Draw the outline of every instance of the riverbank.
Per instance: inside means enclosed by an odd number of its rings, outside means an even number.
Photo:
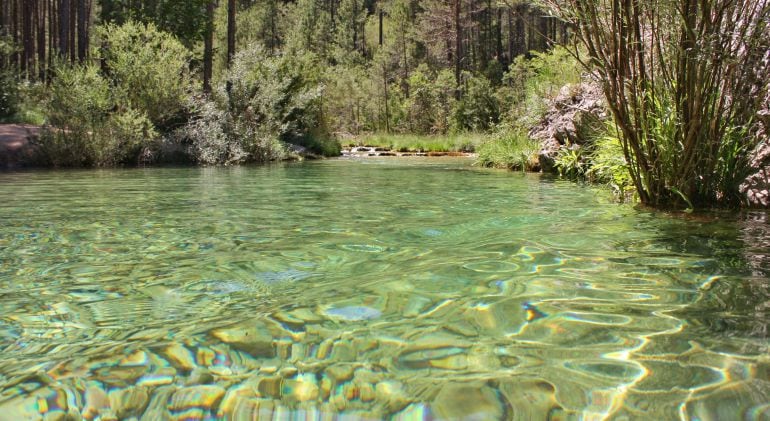
[[[38,138],[41,128],[40,126],[24,124],[0,124],[0,169],[12,169],[30,165],[34,159],[35,155],[34,139]]]

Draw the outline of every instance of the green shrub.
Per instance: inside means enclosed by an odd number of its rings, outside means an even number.
[[[488,79],[464,72],[462,84],[461,88],[462,92],[460,99],[457,103],[454,110],[454,122],[455,130],[460,131],[468,130],[475,131],[485,131],[491,128],[499,122],[499,104],[491,85]]]
[[[205,164],[232,164],[244,162],[262,162],[279,159],[286,156],[285,144],[297,144],[320,154],[339,154],[340,147],[328,133],[322,113],[322,88],[319,82],[320,74],[312,55],[294,56],[270,56],[260,44],[254,44],[237,53],[231,67],[209,100],[203,100],[198,107],[198,114],[177,136],[191,141],[193,153],[198,161]]]
[[[108,81],[100,76],[98,66],[88,64],[71,66],[63,65],[59,66],[50,87],[48,107],[49,125],[40,137],[41,150],[47,163],[56,166],[87,166],[96,164],[96,149],[99,143],[97,139],[109,117],[113,105]]]
[[[190,53],[179,41],[170,34],[160,31],[152,24],[145,24],[134,22],[128,22],[122,25],[107,24],[96,29],[97,41],[94,45],[103,45],[97,53],[104,62],[111,85],[114,103],[119,108],[137,110],[145,114],[154,125],[162,130],[170,128],[184,117],[187,100],[192,83],[188,70]]]
[[[0,68],[0,121],[4,120],[12,116],[17,112],[18,102],[18,79],[11,69]],[[10,39],[0,36],[0,56],[4,57],[8,57],[15,49]]]
[[[0,120],[5,120],[16,114],[18,110],[18,83],[16,78],[11,71],[5,71],[0,69]]]
[[[589,156],[590,167],[586,172],[586,177],[591,181],[610,185],[618,196],[622,198],[626,196],[633,191],[633,184],[623,152],[621,142],[614,130],[602,136],[597,137],[594,142],[593,149]]]
[[[587,161],[586,148],[579,145],[563,145],[559,150],[554,160],[554,164],[560,175],[566,177],[574,179],[585,177],[589,165]]]
[[[509,70],[503,77],[503,86],[498,90],[497,95],[505,110],[503,119],[506,123],[528,128],[537,124],[548,109],[548,100],[557,96],[562,87],[566,85],[580,83],[581,72],[579,62],[563,47],[557,46],[547,52],[532,52],[532,58],[520,56],[515,59]]]
[[[523,130],[508,130],[500,133],[494,138],[482,143],[477,149],[478,156],[477,163],[484,166],[489,167],[505,168],[526,171],[530,171],[539,167],[538,156],[540,149],[540,143],[532,139]]]

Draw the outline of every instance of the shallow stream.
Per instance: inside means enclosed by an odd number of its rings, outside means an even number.
[[[257,167],[147,169],[0,173],[0,420],[51,419],[356,419],[674,419],[713,420],[770,418],[770,356],[768,352],[770,230],[765,213],[671,215],[609,202],[606,191],[541,176],[476,169],[462,159],[393,158],[325,161]]]

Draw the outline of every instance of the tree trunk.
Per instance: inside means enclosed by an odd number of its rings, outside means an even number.
[[[45,80],[46,66],[46,20],[47,0],[43,0],[39,2],[37,14],[37,51],[38,55],[37,59],[38,71],[38,76],[40,80]]]
[[[87,30],[88,28],[87,23],[89,19],[89,11],[87,5],[87,0],[78,0],[77,17],[78,60],[83,63],[86,59],[88,48],[88,34]]]
[[[206,6],[206,29],[204,34],[203,83],[203,89],[205,93],[211,93],[211,84],[213,64],[213,52],[214,12],[215,5],[214,0],[210,0]]]
[[[69,35],[69,44],[70,62],[74,63],[77,57],[77,51],[76,47],[77,37],[77,5],[76,0],[70,0],[70,5],[69,10],[70,14],[69,19],[70,24],[69,27],[70,30]]]
[[[69,57],[70,47],[69,41],[70,25],[70,0],[59,0],[58,11],[59,17],[58,22],[59,52],[61,57],[65,59]]]
[[[460,19],[461,13],[461,0],[455,0],[454,9],[455,37],[455,74],[456,84],[459,88],[461,80],[462,50],[462,28]],[[459,97],[459,89],[457,92]]]
[[[26,73],[26,77],[28,78],[33,70],[34,45],[32,21],[33,15],[33,0],[26,0],[22,2],[22,35],[23,55],[21,65],[22,73]]]
[[[236,34],[236,0],[228,0],[227,42],[227,67],[229,68],[231,64],[233,58],[235,54]]]

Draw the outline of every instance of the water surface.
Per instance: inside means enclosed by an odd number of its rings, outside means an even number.
[[[0,419],[193,419],[432,419],[767,419],[770,415],[770,358],[768,354],[768,282],[770,230],[764,213],[673,216],[609,202],[605,191],[539,176],[474,169],[463,159],[338,160],[258,167],[2,173],[0,181]]]

